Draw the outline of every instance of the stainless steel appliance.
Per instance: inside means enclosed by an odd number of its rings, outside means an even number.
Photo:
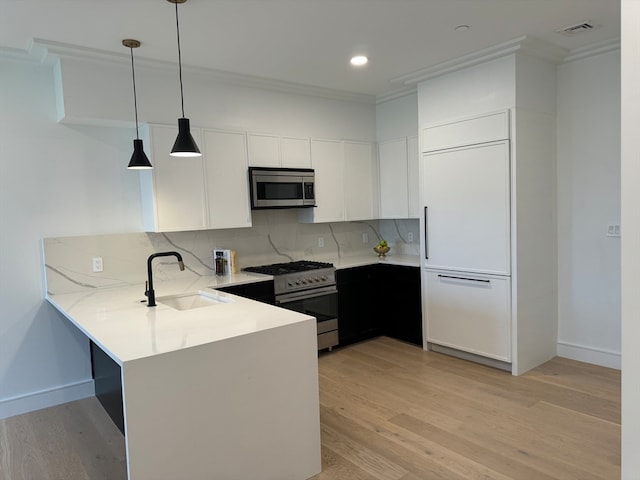
[[[301,260],[285,263],[279,263],[245,268],[246,271],[270,275],[274,276],[275,305],[316,317],[317,322],[318,344],[318,350],[329,349],[338,344],[338,309],[335,267],[330,263]]]
[[[291,208],[298,207],[315,207],[315,177],[313,169],[270,168],[266,167],[249,167],[249,177],[251,201],[251,209]]]

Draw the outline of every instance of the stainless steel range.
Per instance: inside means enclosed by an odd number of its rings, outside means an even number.
[[[265,274],[274,276],[274,288],[276,305],[310,315],[315,317],[317,321],[318,343],[318,350],[331,349],[338,344],[337,291],[335,273],[335,267],[330,263],[301,260],[297,261],[244,268],[245,271]]]

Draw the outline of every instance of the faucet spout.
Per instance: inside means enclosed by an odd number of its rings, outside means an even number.
[[[181,271],[184,271],[185,268],[181,254],[175,251],[171,251],[167,252],[161,252],[155,253],[149,256],[147,261],[147,265],[148,277],[145,294],[148,298],[147,306],[150,307],[156,306],[155,297],[155,292],[153,286],[152,263],[152,259],[159,257],[175,256],[178,261],[178,265]]]

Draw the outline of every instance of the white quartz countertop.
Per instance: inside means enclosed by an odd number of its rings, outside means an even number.
[[[343,257],[338,260],[333,262],[336,268],[337,269],[341,269],[367,265],[380,264],[386,264],[402,266],[420,267],[420,257],[416,255],[406,255],[389,253],[384,257],[380,258],[372,250],[371,254],[356,255]]]
[[[308,320],[316,321],[310,316],[211,289],[228,285],[249,283],[272,278],[261,275],[240,273],[221,277],[208,276],[195,279],[154,282],[156,297],[192,292],[201,290],[211,292],[230,301],[209,306],[187,310],[177,310],[157,302],[157,307],[147,307],[143,285],[96,289],[89,291],[52,295],[47,295],[47,300],[120,365],[130,361],[233,338]]]
[[[47,300],[120,365],[129,361],[232,338],[307,320],[314,318],[295,312],[215,290],[220,287],[272,280],[271,276],[252,273],[239,272],[231,275],[219,276],[204,276],[153,282],[157,299],[163,296],[202,291],[213,293],[231,301],[189,310],[177,310],[157,301],[157,307],[147,307],[143,284],[124,287],[98,288],[83,292],[47,295]],[[360,255],[345,257],[333,262],[337,270],[341,269],[383,263],[419,267],[420,261],[419,256],[389,254],[381,259],[374,253],[368,255]]]

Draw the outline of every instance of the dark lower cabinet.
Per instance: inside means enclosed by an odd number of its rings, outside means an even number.
[[[383,264],[371,265],[337,270],[339,334],[339,345],[344,346],[381,335],[388,336],[417,345],[422,347],[422,325],[420,271],[419,267],[411,267]]]
[[[225,292],[269,304],[275,304],[274,284],[272,280],[246,284],[232,285],[230,286],[217,288],[217,290]]]
[[[380,264],[379,269],[379,277],[385,299],[380,306],[380,313],[384,317],[380,320],[381,334],[417,345],[422,346],[422,322],[420,268],[414,267]]]
[[[377,282],[376,265],[364,266],[337,270],[336,275],[338,294],[338,311],[339,345],[344,346],[379,335],[378,315],[376,311],[378,302],[375,284]]]
[[[92,367],[92,371],[95,387],[95,394],[105,410],[109,415],[121,432],[125,434],[124,419],[121,375],[121,367],[100,348],[94,342],[90,342],[90,348]]]

